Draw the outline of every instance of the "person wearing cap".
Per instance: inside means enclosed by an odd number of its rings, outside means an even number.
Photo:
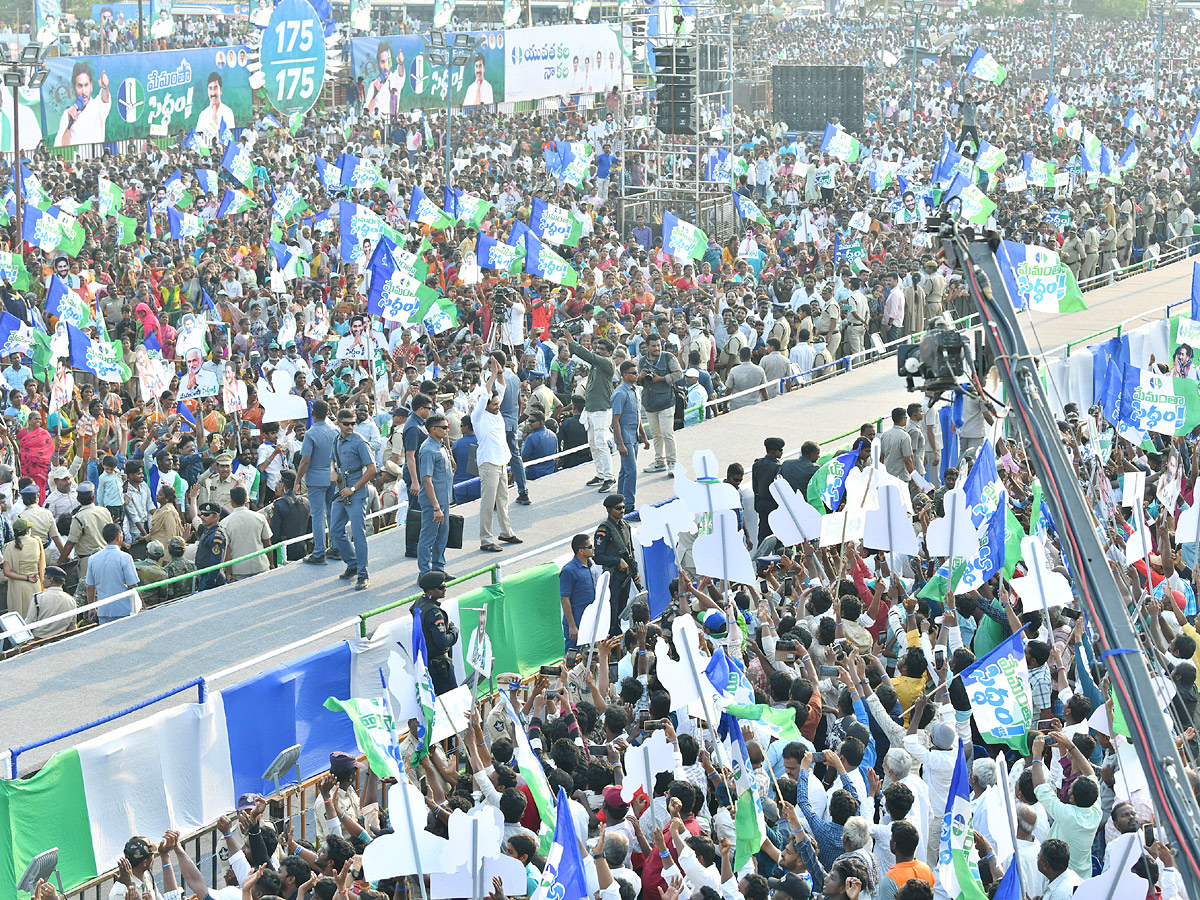
[[[140,581],[131,555],[122,549],[123,537],[119,526],[111,522],[103,526],[102,535],[105,546],[90,558],[86,578],[87,602],[103,604],[96,609],[97,620],[102,624],[136,614],[142,606],[136,590]],[[110,598],[117,598],[106,604]]]
[[[338,475],[331,517],[330,532],[332,543],[347,566],[340,577],[344,579],[356,578],[354,590],[364,590],[369,587],[368,558],[365,525],[365,505],[368,492],[366,487],[375,476],[376,466],[374,456],[366,440],[355,430],[356,420],[355,411],[343,407],[338,414],[338,438],[334,445],[333,459]],[[347,540],[346,531],[349,526],[353,540]]]
[[[58,529],[55,517],[49,510],[39,504],[39,492],[36,484],[32,483],[21,487],[20,496],[24,506],[18,513],[29,525],[30,535],[43,546],[51,540],[60,553],[64,543]]]
[[[220,564],[228,558],[229,541],[220,521],[221,507],[214,502],[206,501],[198,505],[198,515],[200,527],[197,533],[197,546],[195,558],[196,570],[202,570]],[[217,587],[227,582],[227,570],[223,568],[200,575],[197,580],[196,589],[201,591]]]
[[[80,506],[72,518],[72,523],[65,543],[59,554],[58,565],[64,568],[73,550],[78,561],[76,575],[78,579],[76,598],[83,599],[86,595],[86,579],[88,560],[106,545],[102,532],[105,526],[113,523],[112,516],[107,509],[95,503],[95,491],[92,483],[84,481],[77,486],[76,497]]]
[[[1078,282],[1081,275],[1081,271],[1086,255],[1086,250],[1083,242],[1078,233],[1078,228],[1074,224],[1066,226],[1065,239],[1058,251],[1060,259],[1069,269]]]
[[[436,696],[458,687],[451,654],[460,637],[459,629],[447,616],[440,604],[446,595],[447,576],[443,571],[436,569],[423,573],[417,583],[423,594],[414,605],[414,619],[419,613],[422,632],[427,650],[427,664]]]
[[[329,756],[329,772],[336,780],[337,785],[336,804],[336,812],[341,816],[346,816],[355,820],[360,820],[362,816],[361,801],[355,785],[357,776],[366,766],[353,755],[343,751],[332,751]],[[328,833],[329,826],[323,814],[315,817],[315,826],[318,836],[323,839]]]
[[[758,518],[757,542],[760,543],[773,532],[769,521],[769,514],[777,508],[778,504],[769,490],[779,473],[785,442],[782,438],[769,437],[764,440],[765,455],[754,462],[752,468],[752,487],[754,498],[754,508]]]
[[[640,592],[642,585],[633,549],[631,526],[625,518],[627,507],[623,496],[615,494],[605,498],[604,503],[606,518],[598,525],[593,538],[595,562],[610,573],[610,597],[612,632],[616,634],[618,621],[626,606],[632,584]]]
[[[398,480],[402,478],[404,463],[403,430],[410,413],[407,407],[398,404],[390,410],[391,418],[391,430],[383,451],[383,469],[389,480]]]
[[[699,368],[692,366],[685,370],[684,374],[687,391],[685,403],[684,422],[685,427],[696,424],[704,420],[706,416],[705,404],[710,398],[707,390],[701,382]]]
[[[169,560],[164,567],[169,579],[195,572],[195,564],[186,558],[186,545],[182,537],[175,536],[169,539],[167,546]],[[194,590],[194,579],[182,579],[169,585],[167,589],[169,593],[168,599],[174,599],[191,594]]]
[[[74,618],[65,618],[59,621],[41,625],[34,624],[73,611],[77,608],[75,598],[62,589],[67,577],[65,571],[57,566],[47,566],[42,575],[43,590],[34,594],[25,619],[36,639],[42,639],[66,633],[75,629],[76,623]]]
[[[148,605],[155,605],[169,599],[169,587],[150,590],[145,589],[166,580],[168,576],[163,563],[166,551],[162,543],[156,540],[146,542],[145,548],[146,558],[142,560],[135,560],[135,566],[141,586],[139,593],[144,603]]]
[[[200,479],[199,501],[213,503],[220,507],[228,507],[230,500],[230,491],[240,483],[233,475],[234,454],[226,449],[217,455],[212,469]]]
[[[56,520],[65,515],[72,515],[79,507],[79,502],[76,498],[73,479],[69,470],[63,466],[57,466],[51,470],[49,474],[51,489],[47,496],[45,507],[53,516]]]

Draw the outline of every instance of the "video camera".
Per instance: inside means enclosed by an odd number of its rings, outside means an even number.
[[[943,321],[937,321],[932,329],[928,331],[918,344],[902,345],[897,348],[898,374],[906,379],[908,390],[940,393],[954,390],[969,378],[969,352],[962,334]],[[924,381],[919,388],[914,381],[919,377]]]

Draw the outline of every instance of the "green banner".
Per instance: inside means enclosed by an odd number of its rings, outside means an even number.
[[[49,76],[42,88],[41,131],[48,146],[93,144],[195,130],[209,135],[218,135],[222,121],[227,129],[246,125],[252,120],[252,94],[247,67],[250,55],[244,46],[83,57],[59,57],[48,59]]]

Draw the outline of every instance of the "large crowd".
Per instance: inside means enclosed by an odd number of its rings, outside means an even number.
[[[676,430],[798,388],[868,358],[872,347],[924,331],[935,317],[969,310],[961,280],[924,228],[946,142],[965,155],[985,140],[1007,157],[997,172],[971,175],[998,204],[988,224],[1008,240],[1055,249],[1080,282],[1190,244],[1199,197],[1188,133],[1200,105],[1195,74],[1177,66],[1191,34],[1185,24],[1166,29],[1160,98],[1149,97],[1155,57],[1151,23],[1078,20],[1057,32],[1056,115],[1047,115],[1048,24],[1021,20],[935,26],[956,39],[939,60],[918,70],[913,138],[909,141],[907,68],[882,64],[899,39],[882,24],[826,20],[755,25],[753,49],[784,61],[862,63],[868,71],[861,162],[837,160],[763,110],[711,111],[743,161],[729,185],[763,212],[689,258],[668,255],[659,219],[616,224],[623,199],[653,197],[660,179],[709,162],[707,155],[656,153],[649,131],[632,127],[645,107],[618,92],[536,114],[373,114],[352,91],[347,108],[309,113],[294,131],[265,118],[228,138],[253,169],[241,184],[221,165],[224,143],[195,133],[168,150],[145,144],[126,154],[34,155],[21,186],[27,209],[47,201],[82,227],[79,247],[44,250],[6,231],[14,278],[0,286],[7,364],[0,372],[0,538],[8,605],[45,638],[73,629],[76,603],[101,622],[267,570],[283,558],[318,566],[337,558],[356,588],[370,589],[366,532],[406,512],[406,552],[417,560],[430,653],[445,658],[459,637],[438,610],[453,506],[479,498],[481,550],[519,543],[506,507],[537,502],[536,480],[564,466],[591,465],[607,521],[574,539],[561,584],[567,657],[561,668],[508,691],[519,716],[486,699],[468,730],[440,747],[397,735],[405,770],[426,796],[428,818],[388,812],[389,776],[335,753],[318,837],[269,820],[262,797],[239,797],[238,815],[218,822],[230,860],[225,885],[208,884],[175,835],[130,838],[112,897],[412,897],[425,891],[413,878],[366,883],[359,855],[380,835],[422,828],[443,837],[452,812],[493,804],[504,818],[500,851],[527,866],[529,894],[616,900],[981,897],[986,893],[1059,900],[1116,865],[1149,898],[1188,896],[1107,686],[1094,632],[1075,605],[1040,607],[1008,586],[1034,559],[956,593],[933,551],[877,553],[852,540],[827,548],[778,538],[776,481],[830,511],[844,503],[814,442],[781,463],[789,433],[765,437],[763,458],[729,467],[743,552],[754,554],[754,577],[736,585],[713,581],[682,542],[670,606],[651,621],[631,549],[639,477],[674,475]],[[887,431],[864,425],[845,469],[879,467],[903,494],[918,539],[979,467],[1020,531],[1039,538],[1056,572],[1073,524],[1045,522],[1025,441],[994,433],[1001,405],[969,393],[946,434],[931,399],[892,411]],[[1170,500],[1154,501],[1148,559],[1113,571],[1142,606],[1150,662],[1174,685],[1168,713],[1190,763],[1197,698],[1194,575],[1174,546],[1174,503],[1191,498],[1194,442],[1155,440],[1153,453],[1117,440],[1105,461],[1086,451],[1113,426],[1076,409],[1060,425],[1084,484],[1146,470],[1151,498],[1173,447],[1191,476]],[[574,277],[488,269],[480,259],[532,223],[535,200],[568,210],[579,244],[558,246]],[[1005,744],[993,740],[966,677],[1012,638],[1026,687],[1024,732]],[[411,265],[439,314],[399,320],[369,314],[373,283]],[[1056,134],[1074,119],[1120,154],[1132,139],[1139,151],[1119,183],[1087,177],[1078,140]],[[371,209],[395,239],[344,256],[339,202]],[[590,649],[578,628],[604,569],[612,587],[612,633]],[[1071,176],[1057,188],[1005,190],[1027,151]],[[623,790],[629,750],[654,741],[670,759],[641,790]],[[971,79],[952,60],[982,43],[1010,72],[998,87]],[[574,179],[546,166],[558,142],[591,143],[595,158]],[[698,710],[678,684],[684,658],[717,667]],[[1146,510],[1138,503],[1108,534],[1114,563]],[[340,174],[369,164],[379,176],[352,188]],[[578,858],[578,880],[564,887],[564,857]],[[568,809],[574,848],[552,806]]]

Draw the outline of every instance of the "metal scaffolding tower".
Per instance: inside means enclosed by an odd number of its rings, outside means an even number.
[[[699,227],[710,237],[722,242],[739,231],[731,194],[734,145],[732,125],[732,61],[736,15],[733,6],[719,0],[697,0],[694,14],[683,15],[678,4],[656,0],[650,3],[622,3],[617,10],[617,23],[630,49],[635,72],[632,86],[625,89],[618,132],[624,185],[617,207],[618,226],[625,235],[640,214],[657,230],[665,210]],[[686,73],[673,79],[676,90],[687,87],[690,133],[672,134],[659,131],[659,101],[663,99],[665,75],[653,76],[638,76],[639,58],[686,60]],[[712,157],[712,169],[723,155],[721,181],[706,181]],[[630,176],[640,183],[630,185]]]

